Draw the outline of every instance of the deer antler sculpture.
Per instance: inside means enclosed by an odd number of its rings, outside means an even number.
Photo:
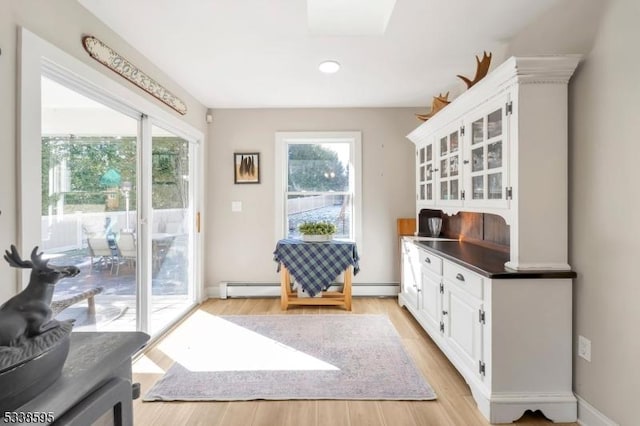
[[[45,269],[48,262],[48,260],[42,260],[42,254],[44,253],[37,254],[37,246],[32,250],[31,257],[32,261],[24,260],[23,261],[14,244],[11,247],[11,252],[5,251],[4,259],[13,267],[27,269],[34,268],[34,265],[38,265],[38,269]]]
[[[482,61],[477,55],[476,57],[477,67],[475,76],[473,80],[469,80],[469,79],[461,75],[456,76],[464,81],[467,86],[467,89],[471,88],[474,85],[487,75],[490,66],[492,55],[491,51],[487,56],[487,51],[483,52],[483,56]]]
[[[13,244],[10,251],[5,251],[4,258],[11,266],[24,269],[32,269],[29,283],[25,289],[0,306],[0,346],[14,346],[20,343],[23,339],[38,335],[60,325],[57,321],[51,319],[51,313],[50,305],[55,285],[62,278],[76,276],[80,271],[76,266],[48,266],[48,260],[42,259],[43,253],[37,253],[38,247],[36,246],[31,253],[31,260],[23,260]]]
[[[439,94],[438,96],[434,96],[432,102],[431,111],[426,114],[415,114],[418,119],[422,121],[426,121],[450,103],[449,99],[448,101],[449,91],[445,95]]]

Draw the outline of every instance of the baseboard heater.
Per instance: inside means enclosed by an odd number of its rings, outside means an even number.
[[[210,297],[217,297],[223,299],[237,297],[280,297],[280,283],[274,282],[221,282],[218,287],[211,286],[207,288],[207,295]],[[352,286],[352,295],[355,297],[360,296],[385,297],[396,297],[399,291],[399,283],[354,283]],[[332,291],[341,289],[341,285],[333,285],[328,289]]]

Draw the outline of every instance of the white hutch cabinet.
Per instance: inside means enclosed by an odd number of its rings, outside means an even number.
[[[409,310],[467,381],[480,411],[493,423],[509,423],[519,418],[527,410],[539,410],[556,422],[576,421],[577,405],[572,389],[572,280],[575,276],[567,261],[568,220],[567,205],[567,85],[580,57],[572,56],[512,57],[407,136],[416,146],[416,216],[422,209],[439,210],[448,215],[467,212],[497,215],[503,218],[508,226],[509,245],[503,251],[466,241],[437,241],[404,236],[402,255],[402,287],[398,302]]]
[[[510,259],[507,267],[516,270],[570,270],[567,257],[568,211],[567,84],[581,57],[575,55],[534,57],[512,57],[407,136],[416,145],[418,164],[416,169],[417,211],[426,206],[434,206],[448,214],[464,211],[493,213],[503,217],[510,226]],[[430,145],[434,161],[426,160]],[[419,163],[423,147],[426,161]]]

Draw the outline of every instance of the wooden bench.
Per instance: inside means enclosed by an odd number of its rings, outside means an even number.
[[[81,301],[86,299],[88,302],[88,311],[90,315],[95,315],[95,302],[94,297],[99,294],[103,291],[103,287],[95,287],[73,296],[57,299],[52,300],[50,307],[52,311],[52,316],[55,317],[59,313],[68,307]]]

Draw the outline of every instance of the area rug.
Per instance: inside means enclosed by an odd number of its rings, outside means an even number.
[[[321,399],[358,400],[431,400],[436,398],[435,393],[419,372],[403,347],[398,334],[389,319],[382,315],[294,315],[216,316],[199,311],[188,319],[180,333],[174,335],[189,336],[193,331],[199,338],[178,337],[166,340],[159,348],[176,361],[166,373],[145,395],[143,401],[208,401]]]

